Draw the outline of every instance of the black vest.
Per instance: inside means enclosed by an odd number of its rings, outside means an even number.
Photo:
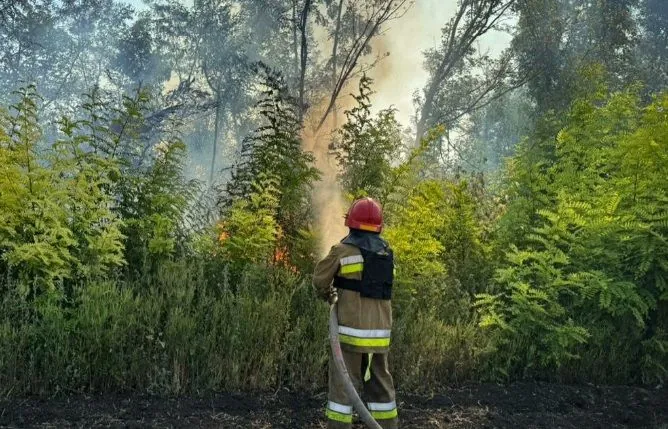
[[[359,292],[362,297],[387,300],[391,299],[394,272],[393,253],[391,249],[386,242],[376,235],[368,236],[356,233],[351,234],[341,242],[355,246],[359,249],[364,261],[363,260],[362,280],[348,279],[337,276],[334,279],[334,287],[338,288],[351,290]],[[371,246],[367,245],[371,242]]]

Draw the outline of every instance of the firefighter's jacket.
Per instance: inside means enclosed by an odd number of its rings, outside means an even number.
[[[339,337],[342,349],[362,353],[388,353],[390,344],[392,323],[392,311],[389,296],[385,296],[381,299],[366,297],[358,291],[337,287],[338,303]],[[385,241],[376,234],[351,230],[351,234],[339,243],[333,246],[327,256],[316,265],[312,282],[321,298],[327,299],[333,287],[346,279],[362,281],[365,265],[363,254],[390,254],[391,250]],[[390,284],[393,269],[391,265],[390,270]]]

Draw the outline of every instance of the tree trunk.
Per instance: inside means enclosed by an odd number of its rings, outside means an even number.
[[[294,66],[294,75],[295,79],[299,74],[300,67],[299,54],[298,30],[297,15],[297,0],[293,0],[292,14],[293,24],[292,30],[293,34],[293,44]]]
[[[335,33],[332,54],[332,61],[331,80],[332,90],[334,90],[336,86],[337,80],[337,71],[338,49],[339,40],[340,36],[341,20],[343,6],[344,0],[340,0],[339,2]],[[333,109],[333,123],[335,129],[338,125],[338,115],[337,108],[335,102]]]
[[[435,98],[439,89],[452,75],[455,68],[466,56],[472,45],[491,29],[505,14],[508,9],[514,4],[515,0],[499,0],[477,3],[472,0],[464,0],[459,4],[459,8],[455,16],[443,30],[447,29],[442,47],[442,58],[437,67],[433,72],[424,94],[424,102],[420,112],[418,121],[416,125],[416,138],[415,143],[417,147],[429,127],[436,124],[428,123],[428,119],[433,114]],[[482,96],[472,105],[467,107],[470,112],[481,106]],[[498,87],[498,82],[491,82],[493,86],[483,91],[483,96],[497,85]]]
[[[219,125],[220,121],[221,109],[221,97],[220,84],[219,82],[216,92],[216,101],[215,120],[214,129],[213,146],[210,173],[209,182],[212,186],[215,172],[216,159],[217,153],[217,143],[219,135],[220,129]]]
[[[421,140],[425,133],[425,128],[427,109],[428,109],[426,105],[424,105],[421,110],[420,115],[418,121],[416,125],[416,139],[414,143],[414,147],[419,147]]]
[[[305,76],[306,72],[308,51],[307,38],[307,29],[308,13],[309,15],[312,0],[305,0],[304,7],[301,13],[300,25],[301,35],[301,64],[299,88],[299,119],[300,123],[303,123],[305,112]]]
[[[425,96],[424,104],[420,110],[420,113],[418,121],[416,125],[416,136],[415,147],[418,147],[427,130],[426,129],[427,118],[431,115],[433,106],[434,97],[435,97],[438,86],[434,80],[428,86]]]

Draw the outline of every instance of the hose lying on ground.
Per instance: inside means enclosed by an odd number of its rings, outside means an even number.
[[[365,406],[358,394],[351,380],[343,358],[338,333],[338,325],[337,304],[333,303],[330,307],[329,334],[331,349],[336,370],[344,381],[344,388],[347,395],[352,402],[353,406],[358,413],[361,420],[365,423],[368,428],[375,429],[383,429],[375,420]]]

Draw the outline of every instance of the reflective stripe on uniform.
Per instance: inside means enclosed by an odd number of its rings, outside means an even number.
[[[352,264],[361,263],[363,262],[363,257],[360,255],[352,255],[354,256],[350,256],[342,258],[341,257],[340,263],[343,267],[343,265],[348,265]]]
[[[341,267],[339,273],[342,274],[350,274],[359,272],[363,271],[363,257],[360,255],[354,255],[342,258],[341,257],[340,263]]]
[[[370,330],[352,328],[344,326],[339,326],[339,339],[341,343],[355,346],[366,347],[388,347],[390,344],[390,339],[391,331],[387,329],[368,329]]]
[[[398,413],[396,407],[396,402],[394,401],[384,403],[368,403],[368,408],[372,416],[377,420],[393,419],[398,417]]]
[[[389,338],[391,334],[391,330],[387,329],[359,329],[343,326],[340,325],[338,330],[339,334],[343,334],[360,338]]]
[[[340,274],[350,274],[360,272],[364,271],[363,270],[363,265],[364,264],[360,263],[358,264],[354,264],[342,266],[340,270]]]
[[[352,414],[353,408],[352,410],[352,406],[340,404],[332,401],[328,401],[328,409],[329,409],[336,412],[344,414]]]
[[[396,403],[397,402],[393,401],[392,402],[382,403],[372,402],[368,403],[368,409],[371,411],[390,411],[396,408]]]
[[[326,416],[328,419],[344,423],[352,423],[352,406],[340,404],[332,401],[328,401],[326,412]]]
[[[353,337],[345,335],[339,335],[340,343],[354,346],[363,347],[389,347],[390,343],[390,338],[369,338],[371,339]]]
[[[379,420],[384,420],[393,419],[398,417],[398,413],[396,409],[395,409],[391,411],[370,411],[371,414],[374,419]]]

